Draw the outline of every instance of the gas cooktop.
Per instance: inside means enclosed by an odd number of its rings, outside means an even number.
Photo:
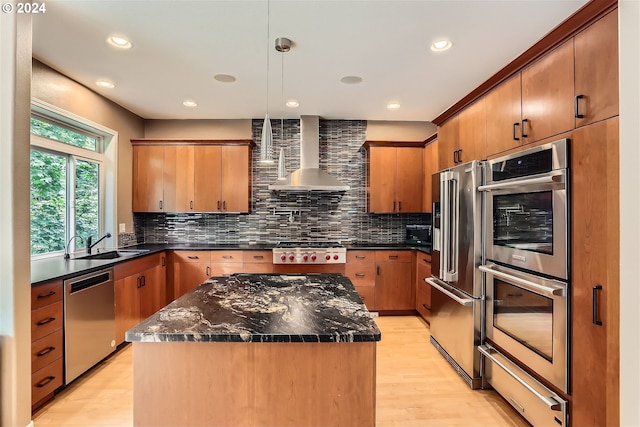
[[[322,241],[301,241],[299,242],[280,242],[272,251],[274,264],[342,264],[346,263],[346,249],[340,242]]]
[[[289,241],[287,242],[279,242],[276,246],[276,248],[281,248],[294,249],[299,248],[303,249],[314,248],[322,249],[331,248],[343,248],[342,244],[338,242],[333,241]]]

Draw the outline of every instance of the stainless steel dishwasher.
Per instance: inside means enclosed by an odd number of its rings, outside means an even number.
[[[65,345],[65,383],[69,383],[114,351],[116,347],[116,341],[113,269],[105,269],[69,279],[64,281]]]

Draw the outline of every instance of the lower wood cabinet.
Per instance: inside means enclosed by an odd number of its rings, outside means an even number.
[[[32,375],[31,379],[32,391],[31,401],[33,408],[37,408],[53,396],[54,391],[63,385],[63,305],[63,284],[60,279],[40,285],[33,286],[31,290],[31,369]]]
[[[243,272],[243,265],[244,251],[238,251],[229,250],[219,251],[208,251],[174,251],[172,255],[172,263],[173,275],[172,279],[173,299],[176,299],[198,286],[212,276],[220,276]]]
[[[425,321],[430,323],[431,313],[431,286],[423,280],[431,276],[431,255],[418,251],[416,253],[416,272],[415,281],[416,291],[415,308]]]
[[[116,324],[116,340],[118,344],[124,342],[126,331],[130,329],[163,307],[167,304],[166,289],[166,253],[160,253],[118,264],[114,268],[114,281]]]
[[[358,293],[369,310],[371,311],[375,310],[375,251],[367,251],[349,250],[347,253],[347,262],[345,268],[345,275],[350,279]]]
[[[273,255],[271,250],[262,250],[258,251],[243,251],[243,265],[242,272],[247,273],[273,273],[274,269],[273,260]]]
[[[375,284],[376,292],[376,298],[375,309],[381,311],[410,310],[414,310],[415,294],[412,271],[412,251],[406,250],[398,251],[375,251],[376,269]]]

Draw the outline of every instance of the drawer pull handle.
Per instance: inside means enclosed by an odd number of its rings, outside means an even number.
[[[36,384],[37,389],[38,388],[41,388],[45,386],[54,380],[55,380],[56,377],[54,376],[49,376],[44,379]]]
[[[514,141],[518,141],[521,139],[517,136],[516,131],[516,127],[519,127],[520,125],[520,123],[516,122],[517,123],[513,123],[513,139]]]
[[[366,276],[365,273],[356,273],[355,276],[358,277],[364,277]]]
[[[162,256],[161,261],[161,266],[164,266],[162,267],[166,266],[166,257],[164,256]]]
[[[431,262],[425,258],[421,259],[424,261],[422,262],[429,263]]]
[[[600,291],[604,288],[600,285],[597,285],[592,288],[592,320],[593,324],[600,326],[602,326],[602,321],[598,320],[598,291]]]
[[[38,322],[37,321],[37,326],[41,326],[52,322],[56,320],[56,318],[54,317],[49,317],[48,319],[42,320]]]
[[[522,119],[521,124],[521,137],[524,138],[528,137],[529,136],[526,132],[526,129],[525,124],[526,124],[530,121],[527,119]]]
[[[356,255],[355,258],[358,259],[364,259],[367,257],[363,255]]]
[[[264,256],[262,255],[254,255],[253,258],[256,259],[264,259]]]
[[[427,306],[426,304],[422,304],[423,308],[428,309],[426,310],[431,310],[431,307]]]
[[[585,116],[579,112],[579,100],[583,99],[586,97],[585,96],[581,94],[576,96],[575,97],[575,103],[574,108],[575,118],[584,118]]]
[[[56,294],[56,292],[55,291],[51,291],[45,294],[41,294],[37,296],[38,299],[42,299],[50,297]]]
[[[199,257],[197,256],[187,256],[188,259],[199,259]]]
[[[233,256],[227,255],[222,256],[223,259],[233,259]]]
[[[190,201],[190,209],[193,210],[193,201]]]
[[[55,347],[51,346],[49,347],[44,349],[37,353],[36,354],[37,357],[41,357],[55,350]]]
[[[209,277],[211,276],[211,270],[209,266],[207,266],[206,269],[206,276]]]
[[[377,266],[377,275],[381,275],[381,271],[380,266]]]
[[[398,255],[389,255],[389,259],[398,259]]]

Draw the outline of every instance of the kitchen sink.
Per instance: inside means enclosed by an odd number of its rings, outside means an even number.
[[[101,260],[115,259],[119,258],[139,255],[150,251],[148,250],[110,250],[112,251],[101,252],[93,254],[82,256],[76,259]]]

